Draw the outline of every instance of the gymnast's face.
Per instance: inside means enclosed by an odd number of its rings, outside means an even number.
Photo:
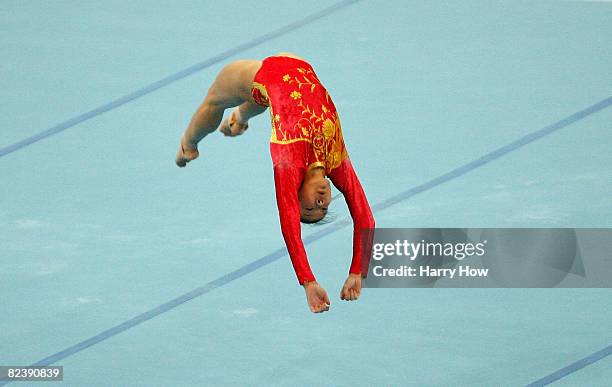
[[[322,175],[318,174],[305,179],[299,192],[300,210],[300,218],[303,223],[315,223],[324,218],[327,213],[328,207],[331,201],[331,190],[329,181]]]

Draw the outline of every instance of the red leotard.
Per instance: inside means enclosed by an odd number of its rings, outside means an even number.
[[[262,65],[254,77],[252,95],[258,104],[269,107],[272,125],[270,148],[273,164],[277,203],[279,212],[282,232],[290,257],[300,284],[315,279],[308,262],[301,237],[300,214],[298,193],[306,171],[314,166],[322,166],[336,188],[342,192],[346,200],[354,225],[353,252],[349,273],[362,273],[362,229],[374,227],[374,220],[366,196],[352,167],[343,139],[340,121],[335,107],[328,93],[318,79],[312,67],[305,61],[291,57],[273,56],[263,60]]]

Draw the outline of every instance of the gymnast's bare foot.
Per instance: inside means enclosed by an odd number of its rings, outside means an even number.
[[[180,143],[178,151],[176,157],[176,162],[177,166],[181,167],[185,167],[187,163],[195,159],[199,156],[199,151],[198,153],[197,145],[194,145],[188,142],[182,136]]]
[[[226,136],[234,137],[243,134],[248,128],[248,122],[241,120],[239,109],[237,108],[233,110],[228,119],[223,120],[218,129],[220,131]]]

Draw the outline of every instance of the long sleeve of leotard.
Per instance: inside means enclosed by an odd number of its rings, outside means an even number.
[[[329,176],[335,187],[342,192],[348,206],[354,224],[353,243],[353,254],[351,263],[349,273],[367,275],[367,268],[362,261],[362,249],[371,241],[367,241],[363,238],[371,238],[372,233],[364,232],[365,229],[373,229],[376,225],[368,202],[363,189],[348,157],[347,156],[338,167],[332,170]]]
[[[291,145],[275,146],[273,148],[276,156],[287,160],[275,163],[274,168],[274,176],[276,196],[282,234],[293,266],[300,285],[307,281],[316,281],[308,262],[303,242],[301,238],[301,233],[300,212],[298,194],[305,172],[305,168],[300,168],[296,166],[297,163],[290,161],[298,152],[290,152],[299,149],[300,144],[289,144]]]

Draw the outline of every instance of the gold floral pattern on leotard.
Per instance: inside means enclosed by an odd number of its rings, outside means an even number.
[[[282,125],[280,121],[280,115],[274,112],[273,106],[270,105],[269,101],[268,92],[265,85],[259,82],[253,81],[252,84],[251,94],[255,102],[260,105],[269,107],[269,112],[271,120],[272,128],[272,136],[274,137],[276,132],[282,132]]]
[[[311,142],[315,160],[311,160],[311,164],[316,163],[322,163],[328,172],[337,167],[348,156],[344,143],[340,121],[335,107],[329,95],[312,69],[305,66],[285,66],[283,72],[277,72],[273,75],[262,74],[261,79],[266,84],[253,82],[253,95],[261,98],[255,98],[256,102],[269,107],[272,126],[271,143],[286,144],[302,141]],[[268,95],[272,90],[274,95]]]
[[[269,101],[268,94],[266,87],[262,84],[258,82],[252,82],[251,94],[256,103],[263,106],[267,106],[269,105]]]

